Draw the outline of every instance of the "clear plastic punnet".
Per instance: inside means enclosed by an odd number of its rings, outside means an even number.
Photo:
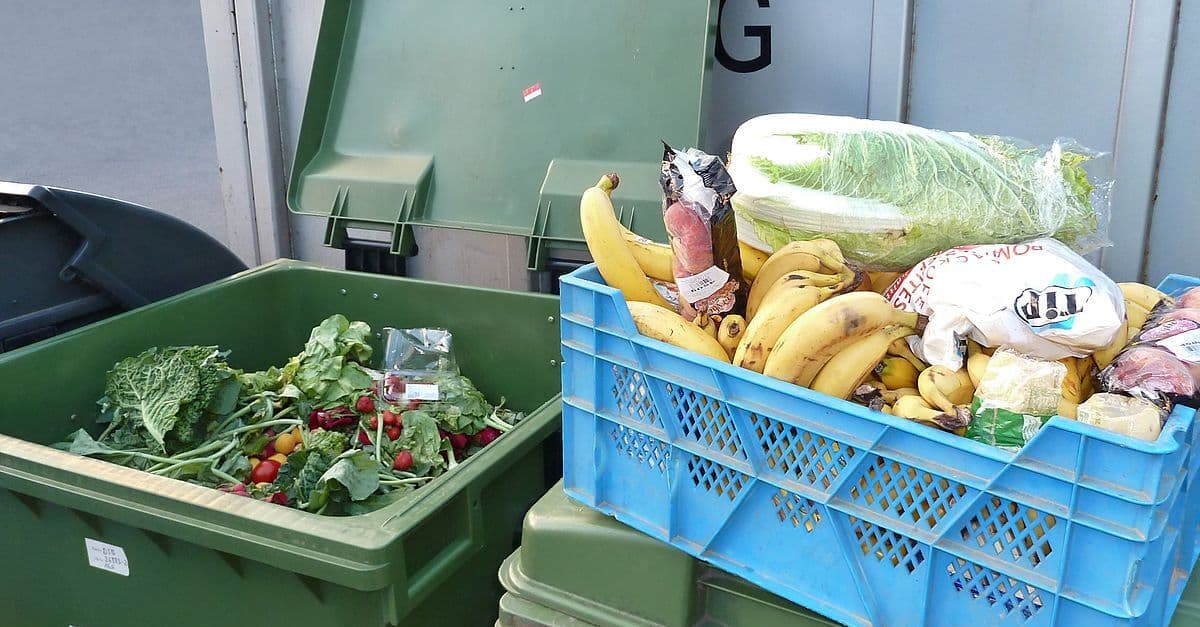
[[[773,114],[750,119],[739,128],[733,140],[730,171],[738,190],[732,201],[737,216],[739,238],[757,248],[773,251],[790,241],[827,237],[837,242],[847,257],[871,270],[892,271],[907,269],[931,254],[960,245],[1013,243],[1051,235],[1083,254],[1107,245],[1107,222],[1111,182],[1105,175],[1110,161],[1068,139],[1058,139],[1043,147],[1012,138],[935,130],[896,122],[807,114]]]

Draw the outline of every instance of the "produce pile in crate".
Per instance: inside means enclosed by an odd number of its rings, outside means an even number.
[[[437,329],[387,329],[385,371],[369,369],[371,328],[337,313],[314,327],[302,351],[282,366],[246,373],[227,364],[228,353],[215,346],[154,347],[119,362],[107,373],[104,395],[98,402],[103,430],[97,437],[80,428],[56,448],[239,495],[320,514],[345,515],[368,513],[395,501],[449,471],[514,427],[524,415],[492,405],[458,369],[452,355],[449,332]]]
[[[851,624],[938,624],[943,614],[987,624],[1158,624],[1168,620],[1196,557],[1196,498],[1186,498],[1197,459],[1190,454],[1200,369],[1200,291],[1195,280],[1174,276],[1157,289],[1137,283],[1116,283],[1082,257],[1104,242],[1107,183],[1092,180],[1084,167],[1097,156],[1062,141],[1041,150],[1010,139],[929,130],[902,124],[814,116],[776,115],[748,121],[735,136],[730,168],[700,150],[665,151],[662,170],[667,245],[645,241],[622,227],[609,197],[620,179],[608,174],[581,199],[581,223],[595,264],[562,279],[565,486],[578,500],[832,618]]]

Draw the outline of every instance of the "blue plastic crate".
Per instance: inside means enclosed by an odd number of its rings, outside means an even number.
[[[1194,409],[1176,408],[1156,443],[1139,441],[1059,417],[1052,418],[1019,453],[1013,454],[675,348],[638,334],[621,293],[605,285],[593,265],[561,279],[564,416],[564,482],[569,495],[646,533],[831,618],[853,625],[942,625],[948,620],[977,625],[1160,625],[1169,619],[1197,556],[1199,498],[1190,488],[1200,455],[1190,455],[1196,436]],[[1161,288],[1175,293],[1200,281],[1172,275]]]

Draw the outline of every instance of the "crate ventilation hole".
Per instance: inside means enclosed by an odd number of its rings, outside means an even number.
[[[670,459],[670,451],[667,445],[653,438],[629,428],[617,425],[612,431],[610,435],[617,451],[664,474]]]
[[[611,391],[616,401],[617,407],[621,414],[636,421],[658,426],[658,418],[649,391],[641,373],[631,371],[613,364],[612,368],[614,380],[614,384]]]
[[[894,516],[904,522],[918,523],[923,520],[931,529],[950,512],[966,493],[966,488],[961,484],[876,455],[872,463],[867,465],[849,491],[853,500]]]
[[[1043,608],[1044,604],[1038,589],[1019,581],[960,558],[946,566],[946,571],[957,591],[967,591],[973,599],[984,599],[991,607],[999,607],[1003,616],[1017,611],[1027,621]]]
[[[721,402],[704,395],[673,385],[668,385],[667,389],[672,407],[676,410],[681,435],[693,441],[741,459],[745,459],[742,449],[742,443],[727,407]]]
[[[767,467],[818,489],[829,490],[833,483],[858,452],[852,447],[766,417],[751,413],[749,419],[764,455]]]
[[[689,476],[693,484],[707,492],[715,491],[718,495],[727,497],[731,501],[735,500],[745,483],[742,474],[707,459],[692,455],[687,465]]]
[[[1014,502],[992,497],[960,530],[961,539],[969,545],[974,545],[981,549],[990,548],[995,554],[1009,558],[1014,562],[1019,562],[1025,556],[1033,567],[1039,566],[1053,551],[1050,541],[1044,536],[1058,524],[1055,516],[1030,508],[1021,506]]]
[[[863,555],[874,557],[878,562],[888,564],[897,568],[903,566],[910,575],[926,560],[926,552],[917,541],[855,517],[850,517],[852,532]]]
[[[802,528],[808,533],[813,533],[821,519],[821,515],[813,501],[802,498],[785,490],[780,489],[778,493],[771,495],[771,500],[776,509],[776,513],[781,523],[789,523],[796,528]]]

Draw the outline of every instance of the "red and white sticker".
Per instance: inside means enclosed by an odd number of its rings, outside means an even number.
[[[523,91],[524,102],[528,103],[532,100],[542,95],[542,90],[540,82],[530,86]]]

